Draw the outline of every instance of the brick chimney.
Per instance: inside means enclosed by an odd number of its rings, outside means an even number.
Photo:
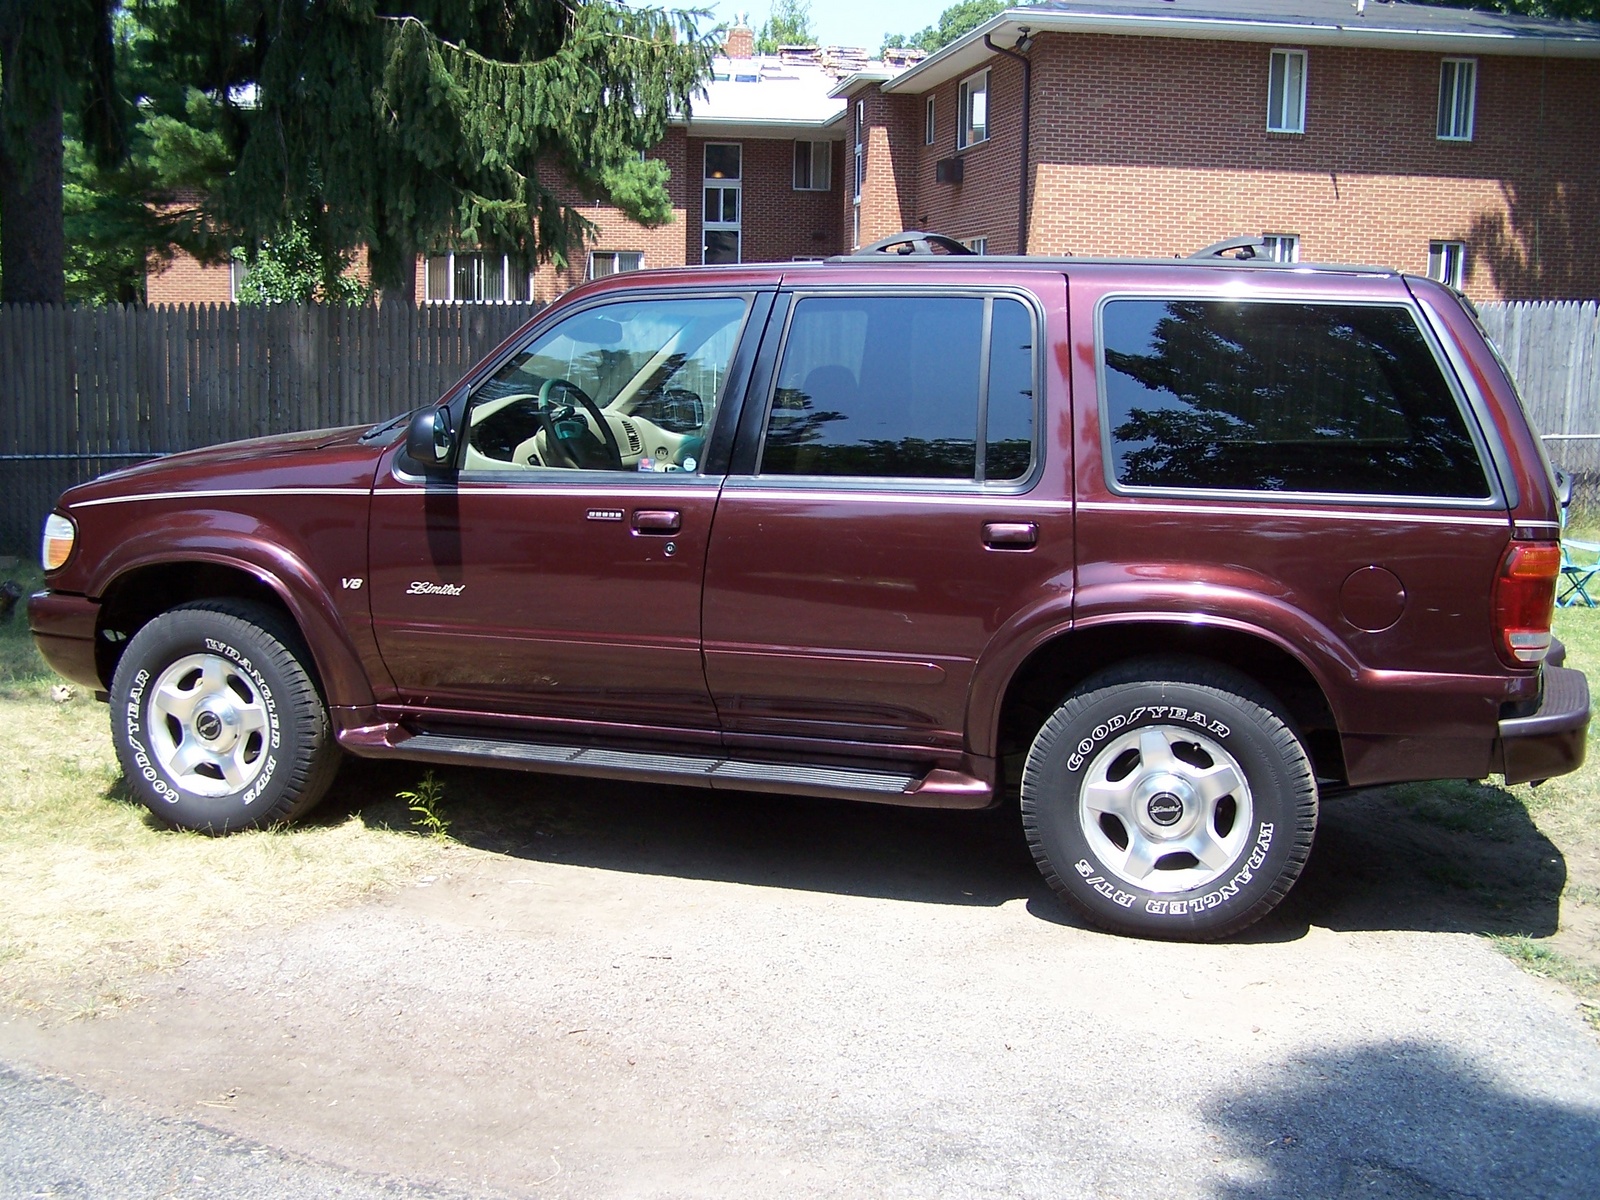
[[[723,53],[728,59],[750,59],[754,57],[754,33],[747,25],[740,23],[731,28],[727,33]]]

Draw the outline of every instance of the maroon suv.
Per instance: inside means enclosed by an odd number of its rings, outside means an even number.
[[[1584,676],[1548,660],[1559,525],[1552,476],[1506,375],[1461,297],[1437,283],[1379,269],[1238,263],[878,255],[823,262],[620,274],[576,289],[507,341],[435,406],[374,428],[319,431],[182,453],[69,490],[45,530],[48,587],[29,606],[39,648],[61,674],[107,694],[124,772],[149,808],[172,825],[221,832],[296,818],[321,797],[345,752],[945,808],[984,808],[1018,788],[1028,838],[1050,884],[1102,927],[1163,937],[1221,937],[1268,912],[1298,877],[1313,839],[1320,791],[1440,777],[1542,779],[1581,764],[1590,705]]]

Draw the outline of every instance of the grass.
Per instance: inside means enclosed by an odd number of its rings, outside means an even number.
[[[1525,970],[1567,985],[1579,995],[1585,1017],[1600,1029],[1600,743],[1600,721],[1591,725],[1587,762],[1578,772],[1550,780],[1540,786],[1524,785],[1492,790],[1521,804],[1533,824],[1556,847],[1565,863],[1566,881],[1561,897],[1560,927],[1552,938],[1495,937],[1495,945]],[[1600,609],[1558,608],[1554,631],[1568,649],[1568,665],[1586,671],[1594,697],[1600,698]],[[1480,785],[1434,784],[1434,795]],[[1486,811],[1469,803],[1465,806],[1469,813]]]
[[[0,762],[10,766],[0,788],[0,1004],[59,1015],[92,1013],[137,995],[141,975],[199,955],[256,930],[281,927],[436,869],[450,827],[440,804],[443,782],[428,775],[396,796],[397,776],[346,770],[312,819],[294,827],[216,839],[166,830],[130,799],[111,749],[107,708],[77,687],[67,699],[51,699],[59,680],[39,659],[20,611],[0,628]],[[1453,781],[1388,788],[1394,810],[1444,845],[1417,868],[1438,887],[1471,895],[1473,905],[1507,911],[1504,923],[1478,925],[1514,963],[1575,990],[1588,1018],[1600,1028],[1600,749],[1591,744],[1590,760],[1580,771],[1536,787]],[[1568,646],[1570,664],[1588,672],[1600,696],[1600,610],[1564,609],[1557,613],[1557,633]],[[1503,875],[1520,877],[1519,886],[1545,897],[1545,912],[1559,891],[1560,923],[1552,936],[1531,937]],[[477,796],[474,777],[456,782],[479,821],[515,823],[492,802],[498,787]],[[495,849],[502,827],[468,840]],[[37,587],[37,573],[11,572],[26,587]]]
[[[167,830],[129,798],[110,744],[107,708],[77,687],[69,700],[51,700],[51,688],[61,683],[36,655],[21,611],[0,628],[0,763],[9,764],[0,799],[0,1005],[62,1015],[92,1013],[137,994],[139,976],[206,952],[245,932],[287,924],[415,876],[440,853],[435,843],[405,832],[410,822],[402,805],[391,797],[359,797],[332,795],[310,822],[291,828],[216,838]],[[350,815],[351,801],[359,801],[366,818]]]
[[[1530,974],[1564,984],[1580,995],[1580,1013],[1596,1030],[1600,1030],[1600,983],[1600,971],[1534,939],[1517,936],[1496,936],[1491,939],[1499,950]]]

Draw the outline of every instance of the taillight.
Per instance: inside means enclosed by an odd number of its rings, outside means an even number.
[[[1543,662],[1551,643],[1551,626],[1557,580],[1560,572],[1561,551],[1558,544],[1513,542],[1504,556],[1494,588],[1493,602],[1498,654],[1511,666]]]

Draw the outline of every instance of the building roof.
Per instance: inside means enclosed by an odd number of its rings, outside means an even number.
[[[1009,9],[887,82],[886,92],[918,93],[978,68],[993,55],[983,38],[1009,48],[1027,31],[1091,33],[1258,42],[1296,46],[1335,45],[1454,54],[1511,55],[1600,58],[1600,24],[1371,0],[1045,0],[1029,7]]]
[[[823,139],[842,137],[840,130],[827,127],[846,110],[840,80],[881,81],[892,78],[897,69],[869,59],[865,51],[846,47],[785,48],[780,54],[740,58],[717,57],[713,62],[712,77],[695,100],[687,124],[690,135],[729,137],[777,137],[805,135]]]

